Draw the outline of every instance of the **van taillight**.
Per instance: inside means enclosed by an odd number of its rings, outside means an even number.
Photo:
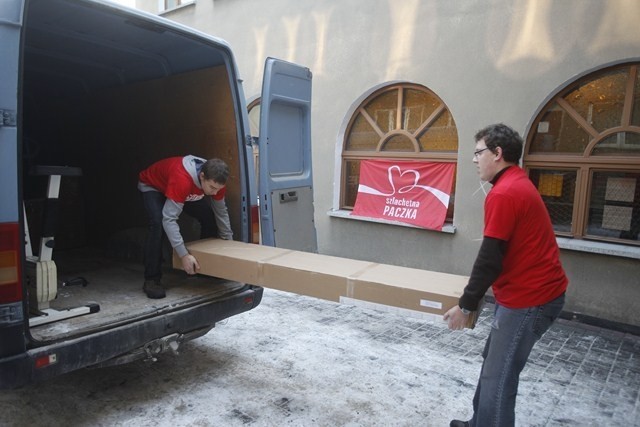
[[[43,368],[51,365],[57,363],[57,355],[55,354],[49,354],[47,355],[41,356],[36,359],[35,360],[35,367],[38,368]]]
[[[19,250],[20,246],[19,241],[19,223],[0,223],[0,304],[20,301],[22,298],[21,278]]]
[[[260,211],[258,205],[252,205],[250,213],[251,221],[251,243],[260,244],[260,226],[259,219]]]

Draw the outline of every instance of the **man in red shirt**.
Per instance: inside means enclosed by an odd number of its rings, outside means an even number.
[[[142,195],[149,222],[144,254],[145,278],[143,289],[149,298],[163,298],[167,295],[161,283],[162,245],[163,230],[165,232],[171,245],[181,259],[183,268],[187,274],[195,274],[200,267],[196,258],[187,251],[177,221],[183,210],[200,222],[201,228],[201,238],[218,236],[229,241],[233,237],[226,205],[224,200],[226,183],[229,175],[229,169],[226,163],[219,159],[206,160],[192,155],[182,157],[173,157],[158,161],[139,173],[138,188]]]
[[[541,196],[526,174],[518,165],[523,148],[523,141],[517,132],[501,123],[481,129],[475,136],[476,143],[473,161],[476,165],[481,180],[494,184],[485,201],[484,237],[467,285],[458,304],[443,315],[450,329],[463,329],[470,312],[475,311],[488,289],[492,287],[496,302],[492,328],[483,353],[484,361],[473,401],[473,415],[470,421],[452,420],[450,427],[511,426],[515,425],[515,404],[520,373],[525,365],[535,342],[544,334],[562,310],[568,281],[559,258],[559,251],[551,221]]]

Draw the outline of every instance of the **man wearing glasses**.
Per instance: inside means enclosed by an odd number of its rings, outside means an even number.
[[[195,257],[189,253],[185,246],[177,221],[183,209],[201,223],[201,238],[215,237],[216,233],[222,239],[229,240],[233,238],[227,209],[224,198],[229,169],[226,163],[219,159],[206,160],[192,155],[182,157],[173,157],[158,161],[139,173],[138,189],[141,193],[148,218],[148,234],[145,242],[144,257],[145,272],[143,290],[149,298],[157,299],[166,297],[165,290],[161,283],[162,245],[163,230],[165,232],[171,245],[181,260],[183,268],[187,274],[196,274],[200,267]]]
[[[450,427],[511,426],[515,425],[515,407],[519,376],[527,361],[533,346],[559,315],[563,306],[568,280],[559,259],[559,251],[549,215],[538,191],[518,164],[523,148],[523,140],[514,130],[503,124],[495,124],[480,130],[475,136],[476,143],[473,161],[476,165],[480,179],[494,185],[485,200],[484,237],[467,285],[458,304],[443,315],[450,329],[462,329],[470,312],[475,311],[490,286],[496,301],[492,327],[483,352],[483,363],[473,402],[473,417],[468,421],[451,420]]]

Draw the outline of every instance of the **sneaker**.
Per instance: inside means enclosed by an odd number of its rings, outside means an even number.
[[[470,425],[468,421],[452,420],[450,423],[450,427],[470,427]]]
[[[146,280],[143,286],[143,290],[146,294],[148,298],[155,299],[160,299],[166,297],[166,293],[164,289],[159,281],[151,280]]]

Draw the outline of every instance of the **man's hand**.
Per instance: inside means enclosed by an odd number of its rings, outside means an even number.
[[[199,264],[197,260],[193,255],[189,254],[187,254],[181,258],[182,266],[184,270],[187,274],[192,275],[196,274],[200,269],[200,268]]]
[[[458,305],[456,305],[446,312],[443,317],[443,320],[448,322],[448,328],[452,330],[459,330],[463,329],[466,325],[468,320],[469,315],[465,315],[462,311]]]

